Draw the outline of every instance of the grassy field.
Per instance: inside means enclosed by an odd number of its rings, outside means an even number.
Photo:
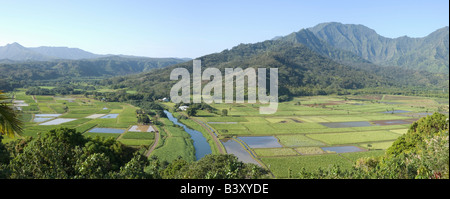
[[[169,119],[165,118],[160,118],[163,125],[159,127],[162,137],[160,143],[156,149],[151,153],[151,156],[156,156],[161,160],[170,162],[178,158],[182,158],[188,161],[195,161],[195,150],[192,141],[189,134],[185,132],[182,128],[173,125],[173,124]]]
[[[412,122],[445,106],[440,99],[417,97],[380,95],[361,95],[357,96],[319,96],[296,98],[292,101],[279,103],[277,113],[270,115],[259,115],[259,104],[211,104],[217,110],[217,114],[200,110],[195,118],[206,123],[214,129],[220,138],[236,136],[274,136],[282,146],[281,148],[250,148],[249,153],[256,154],[255,158],[267,168],[278,178],[285,178],[294,176],[303,168],[310,171],[321,167],[326,168],[334,163],[343,168],[350,168],[355,160],[361,157],[381,156],[394,140],[406,132]],[[330,151],[325,151],[320,147],[331,147],[334,146],[356,146],[363,150],[359,152],[338,153]],[[349,122],[350,126],[346,126],[338,128],[327,127],[322,123],[332,123],[334,122]],[[356,126],[351,122],[366,122],[369,126]],[[228,111],[228,116],[219,115],[224,108]],[[395,123],[396,120],[407,121],[407,123]],[[380,125],[379,121],[385,122]]]

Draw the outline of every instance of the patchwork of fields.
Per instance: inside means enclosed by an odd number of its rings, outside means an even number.
[[[292,101],[280,103],[277,112],[271,115],[260,115],[259,110],[260,104],[211,104],[220,114],[224,108],[229,112],[227,116],[200,110],[194,118],[180,120],[185,124],[207,135],[210,128],[222,142],[218,143],[206,136],[214,153],[221,153],[219,148],[235,154],[242,161],[258,164],[270,170],[276,178],[294,177],[303,168],[311,170],[336,164],[343,168],[350,168],[355,160],[362,157],[382,156],[385,151],[398,137],[405,133],[413,121],[447,107],[448,115],[448,100],[415,97],[376,95],[364,96],[320,96],[296,98]],[[22,111],[21,118],[25,123],[23,136],[36,136],[55,128],[64,127],[73,128],[87,136],[112,137],[127,145],[134,146],[147,146],[156,145],[150,156],[156,156],[163,161],[171,161],[181,157],[189,161],[195,161],[195,150],[189,135],[166,118],[159,118],[160,125],[149,126],[137,125],[136,107],[123,103],[98,101],[78,95],[70,96],[30,96],[21,91],[15,93],[15,104]],[[173,103],[168,102],[166,107],[173,107]],[[175,117],[182,114],[174,112]],[[156,134],[160,140],[156,143]]]
[[[31,96],[19,91],[15,93],[15,101],[20,101],[22,113],[21,117],[25,124],[24,129],[23,136],[36,136],[47,132],[52,129],[62,127],[73,128],[87,136],[93,136],[112,137],[127,145],[134,146],[148,146],[154,143],[155,137],[154,132],[140,131],[135,127],[131,129],[134,125],[137,125],[136,111],[137,107],[132,106],[128,104],[115,102],[104,102],[92,99],[86,98],[80,95],[68,96]]]
[[[272,115],[259,115],[259,106],[265,105],[251,104],[212,104],[220,112],[225,108],[228,112],[228,116],[222,116],[204,111],[199,111],[196,118],[202,121],[215,130],[219,138],[230,138],[241,144],[233,146],[241,147],[247,150],[246,157],[239,157],[243,161],[251,157],[272,172],[277,178],[285,178],[296,174],[303,168],[310,170],[316,170],[319,166],[325,168],[332,164],[337,164],[344,168],[350,168],[354,161],[361,157],[378,156],[383,155],[385,150],[400,136],[406,132],[410,124],[421,117],[431,114],[445,105],[433,99],[417,97],[371,95],[373,96],[321,96],[297,98],[289,102],[280,103],[277,112]],[[268,142],[266,147],[261,147],[265,142],[265,140],[278,140],[279,146]],[[257,148],[253,146],[254,141],[248,141],[248,137],[253,137],[260,142]],[[235,149],[228,148],[227,151],[235,151]]]

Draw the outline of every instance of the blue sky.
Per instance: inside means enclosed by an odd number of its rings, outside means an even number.
[[[382,36],[393,38],[406,35],[412,37],[424,37],[435,30],[449,25],[449,4],[448,0],[344,0],[298,0],[294,1],[282,0],[273,1],[259,0],[229,0],[225,1],[201,0],[160,0],[130,0],[126,1],[110,0],[72,0],[54,0],[25,1],[19,0],[0,0],[0,47],[16,41],[26,47],[49,46],[60,46],[75,47],[99,54],[121,54],[154,57],[186,57],[193,58],[231,48],[241,43],[253,43],[284,35],[325,22],[339,22],[347,24],[362,24],[373,29]]]

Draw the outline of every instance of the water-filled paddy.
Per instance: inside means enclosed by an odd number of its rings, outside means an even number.
[[[251,163],[259,165],[259,163],[251,157],[251,156],[247,150],[245,150],[241,144],[232,139],[223,139],[221,141],[225,148],[228,154],[233,154],[241,161],[245,163]]]
[[[413,119],[411,120],[386,120],[372,121],[372,123],[376,124],[374,125],[379,125],[383,126],[388,125],[395,125],[410,124],[414,122],[415,120]]]
[[[55,118],[56,117],[60,116],[62,114],[35,114],[33,121],[34,122],[38,123],[47,121]]]
[[[155,132],[155,131],[152,126],[146,125],[133,125],[132,128],[131,126],[129,130],[128,128],[128,131],[133,132]]]
[[[29,106],[30,105],[24,102],[26,101],[22,100],[14,100],[13,103],[14,106],[19,107],[25,106]]]
[[[394,111],[390,110],[388,111],[381,112],[384,113],[394,114],[401,113],[407,113],[412,111],[398,110],[392,110]]]
[[[237,124],[237,122],[208,122],[208,124]]]
[[[121,134],[125,132],[126,131],[122,129],[106,128],[94,128],[92,129],[88,132],[95,133],[116,133]]]
[[[42,122],[53,119],[54,118],[48,117],[35,117],[33,120],[33,122],[39,123]]]
[[[76,120],[77,119],[61,118],[57,118],[59,119],[55,119],[44,123],[38,124],[41,125],[57,125],[68,122]]]
[[[105,116],[105,114],[93,114],[91,115],[90,115],[84,118],[94,119]]]
[[[355,152],[364,151],[364,150],[355,146],[336,146],[334,147],[321,147],[322,150],[326,151],[330,151],[338,153],[342,153]]]
[[[356,121],[352,122],[336,122],[320,123],[320,124],[330,128],[338,128],[355,127],[365,127],[372,126],[372,124],[370,122],[366,121]]]
[[[278,142],[278,141],[276,137],[272,136],[251,136],[247,137],[239,137],[237,138],[243,141],[251,148],[278,148],[283,146]]]
[[[117,118],[119,114],[110,114],[106,115],[99,118],[106,119],[110,119]]]
[[[62,114],[35,114],[35,117],[58,117]]]

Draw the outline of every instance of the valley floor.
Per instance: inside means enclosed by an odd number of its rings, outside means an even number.
[[[278,111],[271,115],[259,115],[259,107],[263,104],[210,104],[217,110],[215,114],[200,109],[195,117],[179,120],[184,124],[202,133],[210,145],[213,154],[233,153],[242,161],[261,165],[269,170],[277,178],[294,177],[302,168],[311,171],[320,167],[325,168],[333,164],[349,169],[358,158],[384,155],[385,150],[400,136],[406,133],[411,123],[422,117],[438,112],[448,113],[448,99],[384,95],[357,95],[355,96],[317,96],[296,98],[292,101],[279,103]],[[25,124],[23,136],[36,136],[58,127],[74,128],[88,136],[112,137],[127,145],[149,149],[147,156],[156,156],[162,160],[171,161],[180,157],[190,161],[195,161],[195,150],[188,134],[181,128],[176,127],[166,118],[158,118],[162,125],[137,125],[136,113],[137,107],[124,103],[99,101],[78,95],[68,96],[29,96],[22,92],[16,92],[14,104],[22,111],[21,117]],[[173,112],[174,116],[187,115],[183,112]],[[166,102],[162,105],[173,107],[174,103]],[[221,116],[222,110],[227,110],[227,116]],[[5,138],[3,142],[8,142],[12,138]]]
[[[235,154],[243,162],[259,164],[268,169],[278,178],[294,177],[303,168],[309,171],[315,170],[319,167],[326,168],[334,163],[344,169],[351,167],[356,160],[362,157],[384,156],[385,151],[398,137],[407,132],[411,123],[423,117],[438,111],[448,114],[448,100],[419,97],[384,95],[369,95],[365,96],[320,96],[296,98],[292,101],[280,103],[277,112],[272,115],[259,115],[259,104],[212,104],[219,114],[225,108],[228,112],[227,116],[201,111],[192,119],[200,121],[213,131],[216,136],[220,139],[227,152]]]

